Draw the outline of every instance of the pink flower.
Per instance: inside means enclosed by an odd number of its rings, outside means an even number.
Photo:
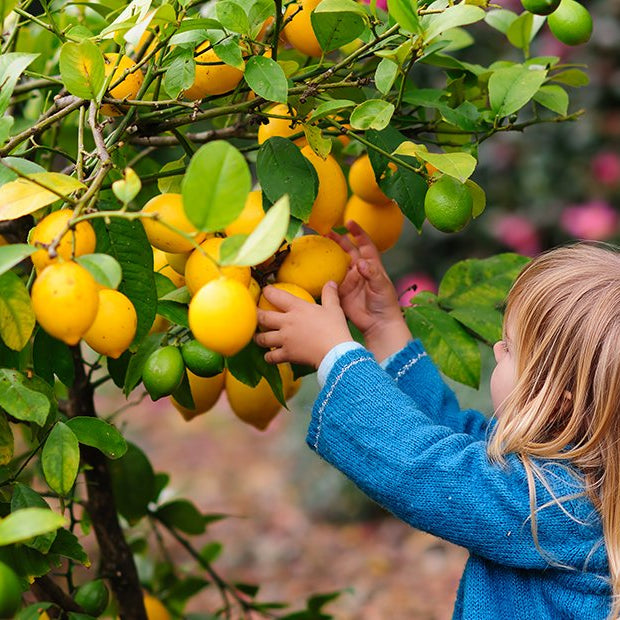
[[[541,251],[541,244],[539,234],[531,222],[526,218],[522,216],[513,214],[505,214],[495,218],[491,224],[492,234],[500,241],[509,248],[521,254],[529,256],[533,256]]]
[[[377,0],[376,5],[376,7],[385,11],[387,11],[387,0]],[[371,4],[371,0],[363,0],[363,2],[367,4]]]
[[[606,201],[595,200],[581,205],[574,205],[565,208],[561,216],[561,225],[563,229],[571,235],[579,239],[598,240],[605,240],[615,235],[618,229],[619,217],[617,212]]]
[[[437,285],[433,279],[425,273],[419,272],[413,272],[402,277],[396,281],[395,285],[399,298],[400,306],[407,307],[411,305],[411,298],[421,291],[429,291],[437,294]]]
[[[592,173],[596,180],[604,185],[613,186],[620,182],[620,157],[617,153],[610,151],[601,151],[592,159],[591,166]]]

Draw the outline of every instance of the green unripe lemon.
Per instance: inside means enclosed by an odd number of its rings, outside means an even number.
[[[107,606],[109,598],[109,592],[103,580],[97,579],[80,586],[77,590],[74,597],[75,602],[82,607],[85,612],[92,616],[97,617],[103,613]]]
[[[21,597],[22,591],[18,577],[12,569],[4,563],[0,562],[0,619],[13,618],[21,604]]]
[[[157,400],[162,397],[172,394],[179,386],[181,382],[185,368],[182,356],[178,348],[170,345],[161,348],[153,352],[146,361],[142,374],[142,380],[147,391],[153,400]]]
[[[473,203],[472,195],[464,184],[452,177],[445,175],[430,186],[425,197],[424,207],[427,219],[434,227],[443,232],[456,232],[462,229],[469,221],[472,215]]]
[[[548,24],[551,31],[558,40],[567,45],[579,45],[587,42],[591,37],[593,26],[591,15],[585,7],[575,0],[561,0],[559,7],[548,17]]]
[[[196,340],[190,340],[181,345],[181,353],[186,367],[193,373],[201,377],[212,377],[222,372],[225,364],[224,358],[221,354],[206,348]]]
[[[557,9],[561,0],[521,0],[523,8],[531,13],[539,15],[548,15]]]

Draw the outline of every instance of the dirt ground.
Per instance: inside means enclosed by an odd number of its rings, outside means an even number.
[[[311,405],[317,388],[313,377],[307,378],[289,413],[283,410],[264,434],[240,422],[228,408],[224,397],[211,412],[187,423],[165,399],[152,404],[149,399],[123,413],[116,422],[126,426],[126,434],[147,453],[156,470],[171,474],[169,497],[189,497],[203,512],[231,514],[231,518],[212,524],[201,543],[217,540],[225,547],[214,568],[227,580],[261,584],[259,600],[288,601],[292,610],[303,608],[305,599],[312,594],[344,590],[340,597],[325,608],[338,620],[449,620],[458,584],[467,555],[464,550],[413,529],[385,513],[369,501],[342,476],[310,451],[304,440]],[[213,604],[208,591],[193,601],[187,611],[207,611]],[[100,414],[111,413],[120,403],[108,396],[99,401]]]

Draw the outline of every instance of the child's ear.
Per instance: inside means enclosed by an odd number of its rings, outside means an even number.
[[[566,390],[565,390],[563,394],[563,396],[566,400],[571,401],[572,401],[572,394],[570,391]]]

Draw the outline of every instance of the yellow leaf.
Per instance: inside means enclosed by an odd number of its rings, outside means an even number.
[[[7,220],[12,220],[32,213],[79,189],[87,187],[76,179],[60,173],[43,172],[28,175],[28,179],[24,178],[20,178],[0,186],[0,221]],[[54,190],[47,189],[29,180],[30,178]]]

